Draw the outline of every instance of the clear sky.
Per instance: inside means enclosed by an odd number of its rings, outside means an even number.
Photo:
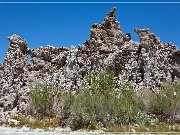
[[[149,28],[153,32],[160,38],[162,42],[172,42],[180,48],[180,4],[135,4],[97,4],[42,4],[4,4],[0,3],[0,62],[3,62],[8,47],[9,41],[5,38],[13,34],[17,34],[28,41],[28,47],[32,48],[36,48],[40,45],[45,46],[49,44],[57,47],[74,45],[83,44],[85,40],[89,39],[89,29],[93,23],[101,23],[109,10],[113,7],[117,7],[117,12],[116,16],[119,21],[124,33],[131,32],[133,41],[139,41],[138,37],[133,31],[134,28]],[[0,0],[0,2],[6,1],[8,0]],[[22,0],[13,0],[16,1],[24,1]],[[167,0],[158,0],[161,1],[169,1]],[[46,0],[38,0],[41,1],[48,1]],[[78,1],[76,0],[68,0],[71,1]],[[98,1],[96,0],[88,0],[91,1]],[[180,0],[173,0],[179,2]],[[101,2],[104,0],[98,0]],[[133,2],[133,0],[127,0]],[[114,0],[108,0],[111,1],[116,1]],[[57,1],[59,0],[52,0]],[[142,1],[144,0],[137,0]]]

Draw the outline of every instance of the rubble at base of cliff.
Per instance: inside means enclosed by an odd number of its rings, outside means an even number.
[[[0,119],[8,117],[11,114],[19,112],[24,113],[28,110],[29,102],[28,92],[33,89],[37,85],[47,83],[59,87],[64,90],[75,91],[81,88],[85,76],[91,72],[96,71],[106,72],[107,71],[113,71],[117,79],[117,84],[119,87],[124,83],[129,82],[137,92],[143,89],[157,90],[165,81],[180,82],[180,50],[177,50],[175,45],[171,43],[162,43],[158,37],[148,29],[133,29],[138,35],[140,39],[140,43],[132,41],[130,33],[123,33],[115,14],[116,9],[113,8],[101,24],[93,24],[90,30],[90,39],[85,41],[84,45],[76,47],[71,46],[70,48],[63,47],[59,48],[48,45],[44,48],[40,47],[33,49],[28,48],[28,43],[19,36],[15,34],[7,38],[10,42],[6,57],[4,61],[0,66]]]

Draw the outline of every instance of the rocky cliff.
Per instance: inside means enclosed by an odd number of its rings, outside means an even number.
[[[170,43],[162,43],[158,37],[148,29],[133,29],[138,35],[140,39],[140,43],[132,41],[130,33],[123,33],[115,14],[116,9],[112,8],[101,24],[93,24],[90,30],[90,39],[85,41],[84,46],[80,46],[76,48],[72,46],[69,48],[57,48],[52,46],[48,46],[44,48],[40,47],[36,49],[29,49],[26,41],[21,39],[21,37],[17,35],[13,35],[7,38],[10,42],[8,50],[3,64],[0,64],[0,113],[2,118],[13,112],[26,112],[29,100],[27,93],[38,84],[48,83],[57,86],[65,90],[78,90],[82,85],[84,76],[93,71],[113,71],[117,78],[117,83],[119,87],[125,82],[129,82],[136,90],[147,89],[157,89],[166,81],[180,82],[180,50],[177,50],[174,44]]]

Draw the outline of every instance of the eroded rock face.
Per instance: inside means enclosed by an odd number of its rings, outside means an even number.
[[[8,113],[17,112],[26,113],[29,107],[29,100],[27,93],[38,84],[48,83],[57,86],[65,90],[78,90],[82,85],[84,76],[93,71],[113,71],[117,77],[117,81],[119,88],[123,83],[128,82],[132,84],[137,91],[146,88],[151,89],[155,89],[160,87],[164,81],[173,81],[180,82],[180,51],[176,49],[175,45],[171,43],[162,43],[158,37],[148,29],[136,29],[134,30],[138,35],[140,39],[140,43],[132,41],[130,33],[123,33],[115,14],[116,9],[112,7],[112,9],[102,23],[92,25],[90,32],[90,39],[85,41],[84,46],[80,46],[76,48],[72,46],[69,48],[57,48],[52,46],[48,46],[44,48],[40,47],[33,49],[28,48],[26,40],[22,40],[20,36],[14,35],[8,37],[10,44],[3,64],[0,64],[0,117],[6,118],[5,117]]]
[[[173,67],[172,65],[173,69],[172,76],[173,81],[180,82],[180,50],[175,50],[172,57],[173,61]]]
[[[143,81],[143,85],[148,86],[146,87],[151,88],[153,89],[160,86],[164,81],[174,81],[173,78],[173,67],[174,63],[172,57],[173,59],[173,53],[176,49],[175,45],[171,43],[166,43],[168,44],[161,43],[159,38],[157,38],[155,34],[150,32],[148,29],[135,29],[134,31],[137,33],[140,38],[140,45],[139,45],[141,52],[139,56],[141,56],[139,58],[142,70],[143,70],[142,75]]]

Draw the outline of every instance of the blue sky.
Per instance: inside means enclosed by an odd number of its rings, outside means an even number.
[[[148,28],[156,34],[160,38],[162,42],[172,42],[180,48],[180,4],[1,4],[0,5],[0,58],[0,62],[3,62],[8,47],[9,41],[5,38],[13,34],[17,34],[28,41],[28,47],[32,48],[36,48],[40,45],[45,46],[49,44],[57,47],[74,45],[83,44],[85,40],[89,38],[89,29],[93,23],[101,23],[109,10],[113,7],[117,7],[117,13],[116,15],[124,32],[131,32],[133,40],[137,41],[139,40],[137,36],[133,31],[134,28]],[[16,1],[23,1],[21,0],[13,0]],[[41,1],[48,1],[46,0],[38,0]],[[166,0],[158,0],[161,1],[168,1]],[[75,0],[68,0],[71,1],[77,1]],[[98,0],[101,2],[104,0]],[[116,1],[114,0],[108,0],[111,1]],[[2,2],[4,0],[0,0]],[[127,0],[132,1],[134,0]],[[144,0],[137,0],[142,1]]]

